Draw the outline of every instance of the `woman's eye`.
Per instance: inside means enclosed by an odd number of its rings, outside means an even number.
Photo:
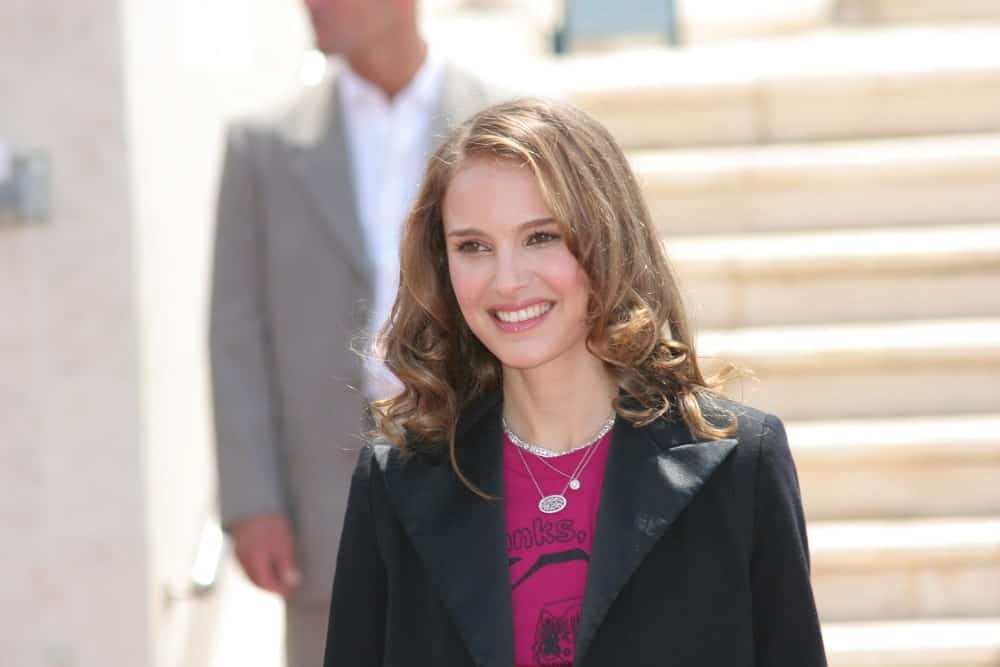
[[[559,233],[542,231],[534,233],[529,237],[528,242],[529,245],[535,245],[555,241],[560,239]]]
[[[462,253],[475,253],[480,252],[485,249],[484,245],[477,241],[471,240],[467,240],[457,244],[457,250]]]

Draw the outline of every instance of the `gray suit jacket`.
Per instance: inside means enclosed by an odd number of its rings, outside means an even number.
[[[264,512],[287,513],[294,525],[303,582],[293,602],[327,604],[351,475],[360,446],[363,420],[362,365],[349,344],[365,331],[373,277],[358,220],[351,169],[334,74],[275,118],[237,125],[230,130],[219,198],[210,317],[210,347],[222,520],[225,527],[241,518]],[[439,107],[432,124],[435,147],[452,127],[502,95],[474,77],[447,65]]]

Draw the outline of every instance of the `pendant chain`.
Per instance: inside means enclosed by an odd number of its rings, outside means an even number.
[[[549,514],[559,512],[569,504],[565,494],[568,489],[578,490],[580,486],[579,477],[597,451],[599,447],[592,447],[581,459],[572,473],[568,475],[547,462],[544,456],[538,455],[534,450],[543,448],[536,448],[519,439],[510,429],[505,419],[502,418],[503,429],[508,438],[516,445],[517,451],[524,467],[540,496],[538,507],[541,512]],[[540,461],[552,470],[569,479],[560,493],[546,496],[522,453],[526,450],[534,454]],[[576,451],[599,442],[613,426],[616,415],[612,415],[595,437],[586,444],[570,451]],[[543,450],[550,453],[552,450]]]

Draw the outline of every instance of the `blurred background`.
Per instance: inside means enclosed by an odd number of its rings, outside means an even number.
[[[832,666],[965,667],[1000,665],[1000,0],[689,0],[650,2],[642,0],[425,0],[422,11],[428,40],[459,63],[513,89],[569,98],[599,116],[627,148],[684,285],[704,356],[740,361],[757,377],[731,389],[735,396],[783,417],[788,427],[810,525],[814,584]],[[217,521],[205,342],[209,264],[224,125],[234,117],[286,98],[321,79],[327,62],[310,48],[308,27],[296,0],[78,0],[4,0],[0,5],[0,532],[0,664],[13,667],[280,666],[282,606],[276,598],[251,588],[228,555]]]

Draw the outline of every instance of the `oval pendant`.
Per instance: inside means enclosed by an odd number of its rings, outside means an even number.
[[[575,478],[570,480],[569,484],[569,488],[575,491],[580,489],[581,485],[580,481]]]
[[[567,501],[565,497],[558,494],[543,497],[539,502],[538,505],[539,510],[544,513],[549,514],[557,513],[566,507]]]

